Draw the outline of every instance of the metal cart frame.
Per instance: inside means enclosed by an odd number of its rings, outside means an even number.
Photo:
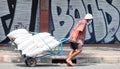
[[[60,43],[58,47],[57,45],[57,52],[52,51],[54,50],[49,50],[49,54],[44,54],[41,56],[35,55],[37,56],[31,57],[27,56],[22,54],[22,51],[20,49],[19,52],[23,60],[28,67],[32,67],[36,66],[38,60],[41,60],[39,58],[46,56],[50,55],[49,56],[55,55],[59,55],[59,56],[63,54],[63,43],[69,40],[69,38],[63,38],[59,40]],[[17,48],[17,44],[13,41],[12,41],[14,44],[14,48],[18,49]]]

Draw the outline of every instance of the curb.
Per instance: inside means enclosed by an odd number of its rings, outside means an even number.
[[[83,63],[111,63],[109,64],[114,63],[120,63],[120,46],[111,46],[113,45],[109,46],[94,46],[90,45],[92,46],[87,46],[83,48],[83,52],[77,56],[73,59],[74,63],[78,64]],[[14,50],[11,46],[9,47],[10,46],[4,47],[6,46],[1,46],[0,49],[0,63],[19,63],[23,62],[23,60],[19,52]],[[63,49],[63,55],[59,56],[57,55],[55,56],[43,57],[39,59],[41,60],[37,62],[46,63],[65,63],[65,59],[67,58],[68,53],[70,50],[69,46],[65,46]]]
[[[109,64],[114,63],[120,63],[120,54],[113,54],[115,53],[110,54],[106,53],[108,54],[103,53],[105,54],[100,53],[98,54],[99,53],[94,54],[90,54],[82,53],[80,55],[75,57],[73,60],[76,64],[85,63],[111,63]],[[23,62],[23,60],[21,56],[20,57],[19,53],[10,53],[12,54],[8,53],[7,54],[1,53],[0,56],[0,63],[19,63]],[[56,55],[57,56],[44,57],[40,57],[40,61],[37,62],[46,63],[65,63],[65,59],[68,57],[65,55],[60,56]]]

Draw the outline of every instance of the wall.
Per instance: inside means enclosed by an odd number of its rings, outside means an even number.
[[[8,43],[9,41],[6,37],[7,34],[11,31],[18,28],[25,28],[29,31],[37,31],[35,32],[43,31],[47,31],[49,30],[54,37],[59,40],[60,39],[66,37],[68,37],[68,35],[70,31],[73,27],[79,20],[83,19],[86,13],[92,13],[94,17],[94,20],[90,22],[87,26],[86,43],[119,43],[120,41],[120,18],[120,0],[41,0],[43,1],[39,0],[0,0],[0,43]],[[42,8],[43,9],[39,11],[38,10]],[[44,3],[39,3],[39,1]],[[40,4],[42,4],[43,7],[41,7],[41,5]],[[40,25],[38,24],[40,23]],[[42,16],[39,16],[40,15]],[[39,21],[40,19],[40,22]]]
[[[86,42],[87,43],[115,43],[120,42],[120,4],[120,0],[51,0],[50,3],[50,13],[51,17],[50,19],[51,29],[51,33],[58,39],[63,38],[68,36],[69,32],[73,27],[79,20],[83,19],[86,13],[90,13],[94,16],[94,20],[90,22],[87,26]]]
[[[10,31],[20,28],[24,28],[28,30],[29,31],[37,31],[35,32],[39,31],[39,13],[38,0],[0,0],[0,43],[5,43],[9,42],[9,41],[6,36]]]

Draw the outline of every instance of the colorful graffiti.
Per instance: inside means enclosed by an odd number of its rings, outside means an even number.
[[[0,43],[5,43],[9,42],[8,38],[6,36],[10,31],[20,28],[24,28],[30,31],[36,31],[36,29],[39,30],[35,27],[39,27],[36,25],[39,23],[37,19],[37,17],[39,17],[38,13],[39,13],[37,9],[38,9],[38,0],[0,0]]]
[[[87,31],[86,38],[85,42],[88,43],[113,43],[120,42],[120,4],[120,0],[51,0],[50,3],[50,10],[51,18],[51,22],[53,26],[50,27],[53,27],[51,32],[55,37],[59,39],[68,36],[69,32],[73,27],[78,20],[83,19],[86,13],[91,13],[94,17],[93,21],[90,22],[87,26]]]

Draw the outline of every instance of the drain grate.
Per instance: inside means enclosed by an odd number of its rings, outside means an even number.
[[[66,59],[52,59],[52,63],[66,63]],[[75,65],[76,63],[76,59],[73,59],[72,61]]]

